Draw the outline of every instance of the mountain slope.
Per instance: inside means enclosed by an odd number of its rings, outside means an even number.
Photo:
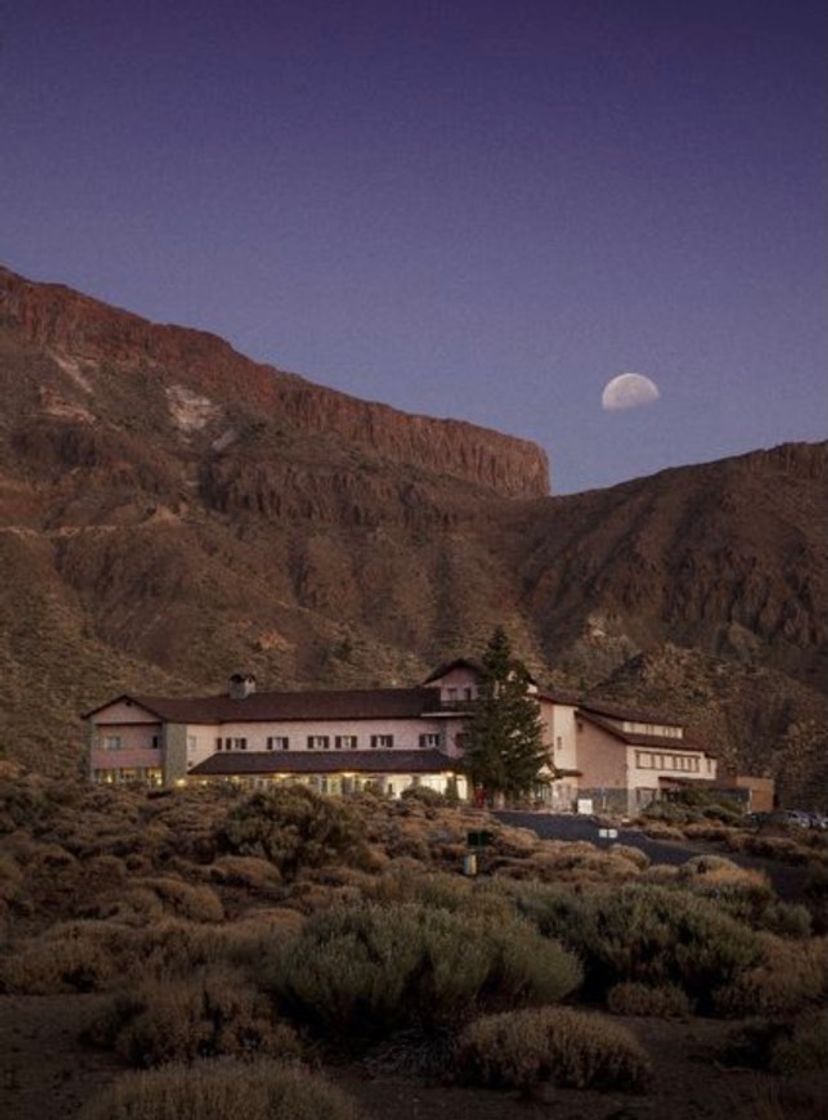
[[[441,658],[477,647],[501,621],[535,670],[562,684],[675,703],[705,680],[704,701],[687,712],[730,753],[755,766],[782,766],[792,725],[828,722],[828,537],[823,514],[828,496],[828,445],[792,445],[568,497],[549,498],[546,459],[532,444],[462,423],[415,417],[348,397],[252,362],[209,334],[152,324],[58,286],[35,284],[0,270],[0,550],[5,578],[0,585],[0,726],[7,751],[55,770],[72,764],[81,743],[76,713],[123,686],[170,690],[221,688],[228,673],[243,665],[274,686],[408,683]],[[762,707],[771,676],[776,707]],[[713,688],[723,673],[733,686]]]

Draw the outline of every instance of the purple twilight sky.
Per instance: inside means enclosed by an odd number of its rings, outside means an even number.
[[[824,439],[826,335],[826,145],[828,6],[814,0],[347,0],[146,0],[30,0],[5,4],[0,59],[0,260],[34,279],[57,280],[155,319],[213,329],[248,354],[349,392],[414,411],[463,418],[536,440],[551,454],[554,490],[568,492],[791,439]],[[658,384],[661,398],[643,409],[602,411],[601,390],[610,377],[637,370]]]

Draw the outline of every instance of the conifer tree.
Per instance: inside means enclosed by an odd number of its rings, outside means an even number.
[[[465,767],[474,787],[485,791],[486,795],[502,794],[508,797],[518,797],[526,794],[541,781],[539,772],[548,761],[548,753],[542,742],[543,731],[539,703],[528,690],[531,680],[525,665],[513,657],[510,642],[502,627],[498,627],[490,639],[483,657],[483,669],[477,698],[473,703],[465,730],[464,749]]]

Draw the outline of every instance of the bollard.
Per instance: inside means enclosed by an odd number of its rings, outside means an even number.
[[[477,854],[473,852],[469,852],[464,856],[463,869],[464,876],[473,877],[477,875]]]

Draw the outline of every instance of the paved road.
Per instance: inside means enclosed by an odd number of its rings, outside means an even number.
[[[651,839],[636,828],[619,828],[617,840],[603,840],[598,837],[599,826],[593,818],[566,814],[503,811],[493,814],[506,824],[531,829],[541,838],[571,841],[590,841],[600,848],[609,848],[614,842],[640,848],[654,863],[678,866],[695,856],[704,853],[722,854],[741,866],[766,872],[780,897],[794,899],[800,895],[808,870],[780,863],[727,852],[713,845],[692,844],[688,841],[666,842]]]

